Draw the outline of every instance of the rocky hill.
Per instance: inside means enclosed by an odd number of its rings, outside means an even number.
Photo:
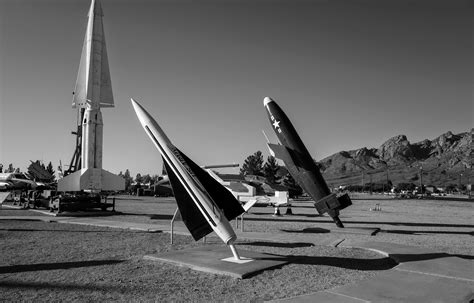
[[[423,184],[430,184],[440,186],[444,186],[448,184],[467,184],[470,168],[473,164],[473,131],[456,134],[448,132],[432,140],[426,139],[416,143],[411,143],[404,134],[390,138],[378,148],[364,148],[348,151],[342,151],[323,159],[318,163],[325,178],[332,186],[356,184],[362,184],[370,182],[379,183],[389,180],[394,184],[405,182],[419,183],[420,171],[422,171]],[[474,177],[470,175],[471,183]]]

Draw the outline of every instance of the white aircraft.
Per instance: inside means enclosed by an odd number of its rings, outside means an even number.
[[[38,185],[35,181],[28,179],[25,174],[21,173],[0,173],[0,190],[7,191],[13,190],[28,189],[33,189],[37,187]]]
[[[243,207],[246,212],[252,207],[256,205],[285,206],[289,204],[288,191],[276,191],[274,196],[261,195],[257,195],[255,187],[244,182],[238,181],[225,181],[211,169],[218,168],[238,167],[238,164],[223,164],[221,165],[211,165],[201,166],[209,175],[231,192],[236,199],[244,204]],[[165,169],[156,185],[161,185],[169,183],[169,178]]]

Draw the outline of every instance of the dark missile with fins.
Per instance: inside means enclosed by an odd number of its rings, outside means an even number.
[[[264,97],[264,107],[266,108],[270,122],[274,131],[278,138],[280,144],[274,144],[268,143],[268,147],[275,157],[283,161],[290,174],[306,193],[315,201],[314,206],[320,215],[328,213],[334,221],[338,227],[344,227],[339,217],[339,211],[353,204],[347,194],[338,197],[336,194],[331,192],[320,172],[319,169],[287,116],[275,101],[268,97]]]

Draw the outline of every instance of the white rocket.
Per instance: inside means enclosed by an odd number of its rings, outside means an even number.
[[[182,219],[196,241],[214,231],[230,248],[234,257],[234,261],[247,262],[240,258],[233,244],[237,237],[229,222],[244,212],[242,206],[229,191],[177,148],[172,143],[152,116],[135,100],[131,99],[136,114],[145,131],[160,153],[169,178]]]
[[[95,192],[103,190],[121,190],[125,188],[124,179],[102,169],[103,135],[103,122],[100,107],[114,107],[114,102],[111,84],[107,53],[102,18],[103,14],[101,5],[99,0],[92,0],[88,16],[88,21],[73,98],[72,107],[84,109],[84,114],[82,118],[81,159],[81,169],[69,175],[58,181],[58,191],[74,191],[87,190]]]

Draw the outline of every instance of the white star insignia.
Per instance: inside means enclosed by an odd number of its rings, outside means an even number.
[[[274,120],[276,121],[273,123],[273,125],[275,128],[276,130],[277,126],[279,129],[279,124],[281,121]]]

